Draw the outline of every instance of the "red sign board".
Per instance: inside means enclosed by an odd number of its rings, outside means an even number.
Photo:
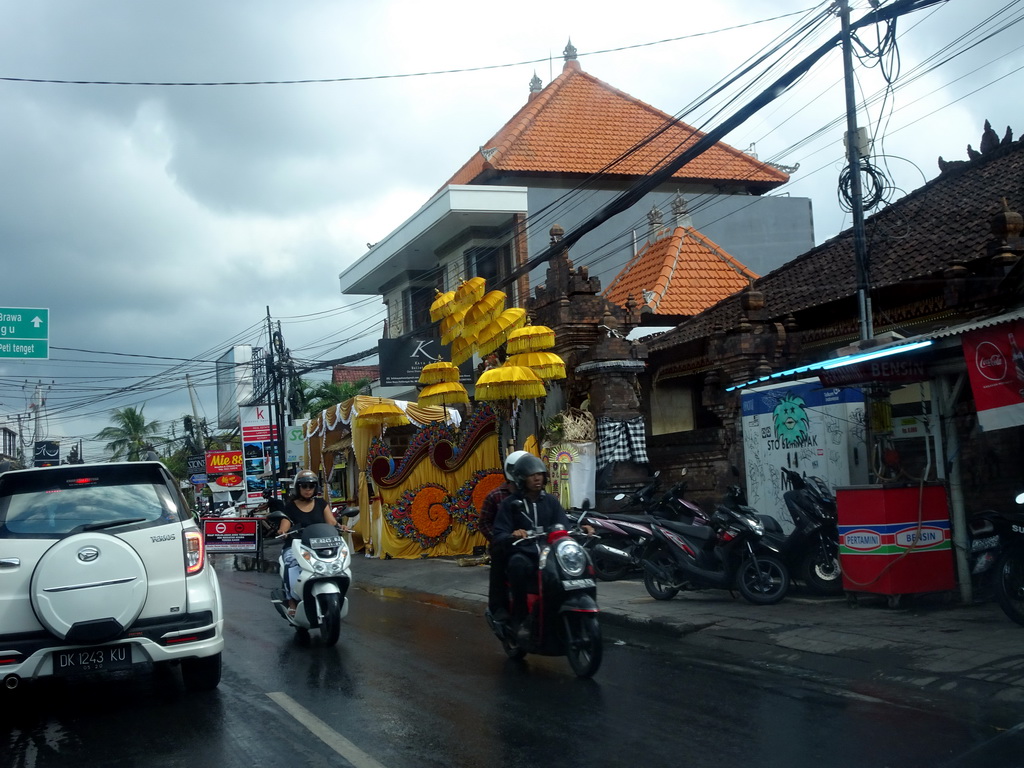
[[[899,358],[879,359],[818,371],[819,379],[824,386],[850,386],[871,383],[913,383],[923,381],[928,378],[924,362],[920,360],[906,360]]]
[[[962,343],[966,365],[975,401],[979,424],[982,430],[989,430],[1024,425],[1024,354],[1021,350],[1024,345],[1024,322],[1016,321],[974,331],[964,334]]]
[[[249,552],[256,552],[258,548],[258,518],[203,518],[201,522],[205,540],[206,552],[244,553]]]
[[[237,472],[242,472],[244,464],[243,453],[240,451],[223,451],[219,452],[208,452],[205,454],[206,458],[206,473],[209,475],[214,475]]]

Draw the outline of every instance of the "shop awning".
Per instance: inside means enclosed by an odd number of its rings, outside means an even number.
[[[815,372],[826,386],[848,386],[882,379],[891,382],[920,380],[924,378],[924,362],[912,365],[906,360],[882,362],[874,362],[930,347],[947,346],[943,343],[946,339],[959,345],[959,336],[972,331],[1024,319],[1024,307],[1013,310],[938,329],[922,334],[885,343],[857,353],[796,367],[747,381],[727,388],[727,392],[757,386],[769,382],[798,377]]]

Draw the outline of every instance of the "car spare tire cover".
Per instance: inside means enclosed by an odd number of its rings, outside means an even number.
[[[148,582],[145,566],[137,552],[128,544],[115,536],[102,533],[81,533],[59,541],[40,558],[31,578],[31,599],[33,608],[41,624],[58,638],[65,639],[76,624],[105,622],[116,628],[127,628],[139,617],[147,598]],[[113,639],[120,631],[112,631],[107,639]],[[94,642],[104,642],[99,638],[94,638]]]

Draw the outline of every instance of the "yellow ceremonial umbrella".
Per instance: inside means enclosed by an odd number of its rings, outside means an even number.
[[[486,279],[479,277],[474,277],[462,282],[456,290],[454,301],[456,309],[468,309],[483,297],[486,290]]]
[[[445,382],[457,382],[460,376],[460,372],[457,366],[450,362],[444,361],[439,361],[425,365],[421,370],[419,377],[419,383],[429,385],[437,384]]]
[[[442,406],[461,403],[468,404],[469,398],[465,387],[457,382],[442,382],[426,386],[419,392],[418,401],[419,406]]]
[[[474,339],[463,336],[455,339],[451,342],[451,362],[457,366],[465,362],[471,358],[475,348]]]
[[[541,398],[547,394],[542,380],[532,370],[518,366],[504,365],[484,371],[476,382],[476,399],[485,401]]]
[[[477,335],[477,342],[478,350],[481,355],[486,355],[492,352],[505,343],[509,334],[524,325],[526,321],[526,313],[524,309],[518,308],[511,308],[505,310],[484,327]]]
[[[387,427],[406,425],[410,423],[408,418],[399,406],[390,401],[383,400],[367,407],[357,413],[355,417],[356,426],[380,425],[382,428]]]
[[[464,321],[467,310],[461,309],[457,309],[452,313],[442,318],[440,323],[441,337],[441,343],[446,345],[451,344],[454,339],[460,336],[464,333]]]
[[[536,326],[532,325],[522,327],[509,333],[507,341],[506,352],[511,355],[521,353],[539,351],[549,349],[555,345],[555,332],[547,326]]]
[[[431,321],[436,322],[449,315],[457,308],[455,305],[455,291],[451,291],[445,292],[435,291],[436,296],[429,309]]]
[[[493,319],[499,315],[504,309],[506,294],[501,291],[490,291],[467,310],[463,324],[464,331],[468,335],[476,337],[481,330]]]
[[[506,365],[527,367],[535,372],[542,380],[562,379],[566,377],[564,361],[556,354],[545,351],[538,351],[511,355],[506,362]]]

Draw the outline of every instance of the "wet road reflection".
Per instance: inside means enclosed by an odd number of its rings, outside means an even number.
[[[801,681],[771,672],[735,667],[721,659],[694,654],[683,639],[669,639],[605,625],[605,663],[594,680],[577,680],[564,659],[528,656],[525,662],[510,662],[486,626],[478,606],[389,592],[356,590],[337,647],[323,647],[315,637],[303,644],[270,606],[268,596],[277,576],[259,569],[238,570],[219,566],[228,619],[224,680],[217,692],[187,696],[176,670],[155,670],[130,678],[50,682],[0,694],[6,762],[12,768],[215,765],[221,768],[347,765],[353,753],[388,768],[412,766],[619,766],[623,765],[750,766],[931,766],[1014,765],[1000,760],[1022,748],[1021,734],[993,728],[987,712],[963,709],[935,711],[885,699],[885,692],[837,691],[822,681]],[[279,701],[295,701],[295,712],[309,712],[328,730],[314,733]]]

